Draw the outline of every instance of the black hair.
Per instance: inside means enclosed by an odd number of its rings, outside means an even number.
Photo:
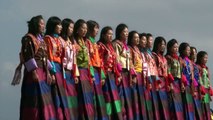
[[[136,31],[133,31],[129,32],[129,33],[127,45],[132,46],[132,42],[134,34],[138,34],[138,32]]]
[[[88,21],[87,22],[87,28],[88,26],[87,36],[86,34],[87,38],[91,36],[91,35],[94,31],[95,26],[97,26],[99,29],[99,25],[96,21],[90,20]]]
[[[151,33],[147,33],[146,35],[147,41],[150,37],[154,37],[153,36]]]
[[[40,15],[32,17],[30,21],[26,22],[28,23],[28,33],[30,33],[34,35],[39,34],[39,24],[40,20],[44,19],[43,18],[42,15]]]
[[[101,31],[100,36],[100,38],[98,42],[100,42],[104,44],[106,44],[106,40],[104,39],[104,35],[106,35],[109,30],[114,30],[109,26],[104,27]]]
[[[156,53],[157,53],[158,47],[158,45],[162,43],[163,41],[166,45],[166,41],[164,37],[160,36],[159,36],[155,38],[153,49],[152,51]]]
[[[146,33],[143,33],[139,34],[139,36],[140,40],[142,37],[146,37],[148,35]]]
[[[174,45],[175,44],[177,43],[178,44],[177,40],[175,39],[170,39],[172,40],[168,41],[167,46],[167,51],[166,55],[171,55],[171,49]]]
[[[179,49],[179,53],[182,58],[184,56],[184,52],[188,46],[189,47],[190,47],[188,43],[184,42],[180,44]]]
[[[69,37],[67,34],[70,24],[74,24],[73,20],[69,19],[70,18],[65,18],[62,22],[62,28],[61,37],[65,40],[67,40],[67,37],[71,38],[69,39],[72,40],[70,35]]]
[[[116,39],[120,40],[121,38],[121,36],[120,35],[125,28],[127,28],[129,27],[125,24],[122,23],[120,24],[116,27]]]
[[[53,16],[49,18],[46,25],[46,33],[44,34],[49,35],[50,35],[54,34],[56,27],[56,26],[61,24],[61,19],[55,16]]]
[[[78,38],[78,33],[77,33],[79,28],[84,24],[86,24],[86,21],[82,19],[79,19],[79,21],[78,19],[74,25],[73,35],[76,40],[78,39],[77,36]]]
[[[206,51],[200,51],[199,53],[198,51],[197,58],[196,64],[202,65],[200,64],[202,64],[202,60],[205,55],[208,55]]]

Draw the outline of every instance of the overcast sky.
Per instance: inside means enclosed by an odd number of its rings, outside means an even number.
[[[197,47],[198,50],[204,50],[208,52],[209,56],[209,61],[208,65],[213,72],[213,66],[211,61],[213,61],[213,40],[212,42],[213,34],[213,1],[211,0],[134,0],[59,0],[0,0],[0,27],[1,31],[0,34],[1,38],[0,51],[0,114],[0,120],[17,120],[19,116],[20,92],[21,85],[13,87],[10,84],[15,68],[18,63],[18,55],[21,45],[20,41],[22,36],[27,32],[27,26],[26,22],[33,16],[42,14],[46,21],[51,16],[57,16],[63,19],[67,17],[76,21],[81,18],[87,20],[95,20],[99,23],[101,28],[107,25],[111,25],[114,29],[119,23],[125,23],[129,26],[129,31],[136,30],[140,33],[145,32],[149,32],[155,36],[161,36],[165,37],[167,41],[175,37],[180,42],[187,42],[191,45]]]

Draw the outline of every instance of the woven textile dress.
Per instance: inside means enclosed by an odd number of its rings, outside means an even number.
[[[68,41],[64,41],[64,56],[62,60],[63,66],[65,71],[66,87],[67,98],[68,102],[68,106],[70,114],[71,120],[77,120],[78,118],[78,106],[77,91],[74,78],[75,79],[80,76],[79,75],[78,67],[76,61],[76,51],[75,44],[77,43],[72,44],[70,40],[66,40]]]
[[[111,43],[104,44],[100,42],[99,43],[99,53],[102,63],[102,65],[101,65],[104,70],[104,72],[106,76],[105,83],[103,86],[103,94],[105,99],[106,105],[106,112],[110,120],[123,120],[120,96],[119,96],[117,87],[118,79],[120,76],[121,75],[117,68],[116,54]]]
[[[55,109],[52,97],[51,90],[51,85],[47,83],[50,79],[47,74],[49,74],[49,71],[52,67],[48,59],[47,53],[47,49],[46,44],[45,44],[41,35],[37,36],[35,36],[31,34],[28,34],[23,37],[22,42],[22,49],[23,61],[25,66],[24,75],[21,91],[21,95],[20,116],[20,120],[27,120],[31,119],[36,120],[55,120],[56,118]],[[38,81],[34,81],[33,78],[32,71],[36,71],[36,72],[38,76]]]
[[[178,56],[176,55],[166,55],[166,57],[168,65],[168,72],[169,84],[171,84],[172,85],[171,90],[169,94],[169,96],[171,119],[178,120],[182,120],[184,119],[183,106],[181,92],[181,64]]]
[[[143,67],[143,63],[142,54],[137,46],[132,46],[134,47],[129,47],[130,51],[130,62],[133,67],[132,66],[132,71],[134,71],[136,76],[136,82],[134,83],[132,83],[132,93],[133,105],[134,119],[137,120],[146,120],[147,118],[146,106],[145,102],[144,89],[145,83],[143,77],[143,70],[142,72]]]
[[[103,69],[101,65],[102,60],[101,62],[100,56],[98,51],[99,45],[96,43],[94,38],[93,37],[89,37],[89,39],[87,39],[86,44],[89,49],[90,59],[91,63],[91,67],[93,67],[94,71],[94,77],[95,81],[93,83],[94,92],[95,108],[95,119],[100,120],[107,120],[106,107],[105,100],[103,94],[102,87],[102,83],[101,85],[102,80],[105,81],[105,75],[103,71]]]
[[[133,113],[131,93],[130,84],[131,73],[130,72],[129,55],[129,50],[126,43],[121,41],[122,40],[116,40],[112,43],[115,50],[116,51],[117,59],[118,64],[120,64],[120,68],[122,79],[118,86],[119,95],[121,99],[122,105],[122,109],[123,119],[132,120],[134,119]]]
[[[63,53],[63,40],[58,34],[57,34],[50,35],[46,35],[44,39],[45,43],[46,42],[48,50],[48,55],[50,60],[53,67],[52,71],[51,69],[51,74],[54,75],[56,80],[54,85],[52,87],[52,92],[54,100],[55,108],[56,106],[56,111],[57,119],[61,120],[66,119],[70,119],[70,112],[69,112],[67,96],[66,89],[67,84],[66,86],[65,74],[62,63]]]
[[[158,89],[159,101],[160,99],[159,104],[160,114],[160,118],[166,120],[170,120],[170,112],[168,100],[168,94],[167,89],[169,85],[168,82],[168,70],[167,72],[168,67],[166,58],[163,55],[159,54],[153,53],[154,54],[156,58],[156,63],[158,72],[159,80],[160,78],[160,83],[158,84],[159,90]]]

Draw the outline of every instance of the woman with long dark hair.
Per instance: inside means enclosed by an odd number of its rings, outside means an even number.
[[[183,95],[183,101],[184,107],[185,119],[194,120],[195,118],[195,116],[194,107],[192,94],[191,94],[193,90],[192,84],[194,80],[194,75],[193,66],[189,58],[190,54],[190,48],[189,44],[184,42],[185,43],[181,43],[179,47],[179,53],[181,58],[183,62],[182,73],[182,79],[184,80],[183,83],[185,87],[185,89],[182,95]]]
[[[44,41],[46,42],[48,50],[48,55],[50,60],[53,67],[53,68],[51,71],[52,76],[54,81],[55,81],[55,85],[52,86],[52,91],[54,99],[54,101],[56,109],[57,119],[61,119],[59,120],[66,119],[70,119],[70,115],[68,106],[68,102],[66,98],[67,96],[66,89],[66,83],[63,66],[62,67],[63,51],[63,41],[60,35],[62,28],[61,21],[58,17],[54,16],[48,19],[46,27],[46,31]]]
[[[147,44],[147,40],[146,33],[142,33],[139,35],[139,39],[140,38],[138,47],[141,53],[142,57],[142,83],[143,83],[142,85],[144,92],[145,103],[146,107],[147,119],[151,120],[154,119],[153,112],[153,105],[151,96],[151,92],[152,86],[148,79],[148,76],[150,76],[150,72],[147,59],[146,59],[145,55]],[[144,114],[145,120],[146,118],[146,114]]]
[[[199,80],[200,82],[201,97],[201,101],[203,113],[203,119],[206,120],[211,120],[210,102],[211,101],[212,91],[210,83],[210,73],[208,67],[206,65],[208,60],[208,56],[207,52],[203,51],[199,51],[197,55],[197,59],[196,63],[198,66],[200,74],[201,75]]]
[[[132,31],[129,33],[128,40],[128,46],[130,50],[130,64],[132,67],[132,71],[136,75],[132,76],[132,81],[130,81],[132,93],[132,98],[133,108],[134,120],[136,120],[147,119],[146,112],[145,102],[143,86],[142,71],[142,63],[143,63],[142,59],[142,55],[138,47],[139,43],[139,35],[137,31]]]
[[[21,61],[25,64],[24,76],[21,91],[21,95],[20,116],[20,120],[31,120],[29,119],[38,120],[49,120],[56,119],[55,110],[51,93],[51,84],[53,83],[52,78],[49,71],[52,67],[48,59],[47,51],[47,47],[44,41],[43,42],[43,37],[42,35],[44,31],[45,25],[44,19],[40,14],[39,16],[35,16],[31,18],[31,19],[28,23],[28,32],[22,39],[22,46],[21,53],[23,60]]]
[[[103,69],[101,65],[102,60],[101,62],[100,56],[98,50],[99,47],[95,40],[96,35],[97,36],[99,29],[99,25],[96,21],[90,20],[88,21],[87,22],[88,29],[87,34],[87,41],[86,41],[89,46],[90,57],[91,65],[94,69],[94,79],[95,79],[93,83],[94,92],[95,96],[94,101],[95,99],[95,106],[96,114],[95,119],[101,119],[99,120],[106,119],[107,119],[106,110],[105,102],[102,89],[102,85],[104,84],[105,80],[105,75],[103,71]]]
[[[155,57],[156,57],[155,60],[157,66],[158,74],[160,81],[159,88],[157,89],[159,89],[157,93],[158,93],[159,100],[160,118],[166,120],[170,120],[170,113],[168,100],[168,96],[167,92],[169,84],[168,83],[168,76],[167,69],[168,67],[166,57],[165,59],[164,54],[166,47],[166,39],[160,36],[155,38],[153,49],[152,51]]]
[[[160,79],[159,81],[157,66],[156,67],[155,57],[152,52],[151,50],[153,46],[153,38],[152,34],[148,33],[147,32],[146,38],[147,36],[147,45],[145,53],[145,57],[146,57],[150,72],[149,76],[148,74],[148,80],[150,81],[148,81],[151,85],[152,86],[151,89],[151,94],[153,105],[154,119],[158,120],[159,118],[160,120],[159,108],[158,101],[157,92],[159,89]]]
[[[89,50],[89,46],[87,43],[86,35],[87,31],[87,23],[82,19],[78,19],[74,26],[74,30],[73,32],[74,38],[77,44],[76,47],[77,53],[76,55],[77,63],[80,75],[79,78],[78,89],[78,93],[79,111],[79,119],[81,119],[94,120],[95,118],[94,100],[94,96],[93,85],[92,87],[94,80],[94,71],[91,64]]]
[[[201,120],[203,120],[203,116],[201,104],[201,96],[199,88],[201,86],[197,83],[199,83],[200,74],[199,73],[199,69],[195,62],[196,61],[197,53],[197,49],[194,47],[190,47],[190,57],[189,57],[191,61],[193,66],[194,76],[194,80],[191,86],[193,89],[192,94],[194,99],[192,100],[194,100],[195,114],[195,118]]]
[[[65,70],[66,87],[67,97],[68,102],[68,106],[70,114],[71,120],[77,120],[78,118],[78,104],[77,95],[77,91],[75,86],[78,82],[79,73],[77,64],[76,59],[76,50],[75,46],[76,42],[73,39],[72,33],[73,34],[74,23],[71,19],[67,18],[62,21],[62,28],[61,37],[63,38],[64,42],[64,55],[62,61],[63,66]]]
[[[121,73],[122,79],[120,79],[118,87],[119,94],[122,102],[122,110],[123,118],[126,119],[130,119],[128,120],[134,119],[133,116],[133,112],[131,99],[130,88],[130,77],[131,79],[130,69],[129,58],[130,60],[129,50],[127,45],[128,33],[128,29],[127,25],[123,24],[119,24],[116,28],[116,38],[113,42],[113,45],[116,52],[117,57],[117,61],[119,65],[119,69]]]
[[[99,53],[102,63],[101,65],[103,69],[106,76],[105,83],[103,86],[103,94],[105,99],[106,105],[106,112],[110,120],[115,120],[115,119],[119,120],[123,120],[123,118],[121,108],[121,101],[118,92],[117,83],[118,85],[118,79],[119,79],[121,75],[118,70],[117,68],[117,64],[118,64],[116,60],[117,59],[116,54],[113,48],[112,43],[113,31],[111,27],[107,26],[101,30],[100,36],[100,40],[98,41],[99,49]]]
[[[170,99],[169,98],[170,108],[171,118],[173,118],[177,120],[182,120],[184,119],[183,106],[181,93],[183,88],[184,87],[180,84],[182,83],[181,76],[181,61],[178,55],[177,56],[178,48],[178,43],[176,39],[171,39],[167,44],[167,52],[166,57],[168,65],[168,81],[170,85],[170,89],[171,89],[169,93]]]

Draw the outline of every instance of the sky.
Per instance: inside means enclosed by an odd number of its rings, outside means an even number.
[[[213,7],[213,0],[138,0],[67,0],[0,0],[0,27],[1,31],[0,34],[1,38],[0,51],[0,120],[17,120],[19,117],[20,95],[21,91],[21,85],[13,86],[10,85],[15,69],[15,68],[19,62],[18,52],[19,53],[21,45],[21,38],[27,31],[27,26],[26,22],[31,19],[31,17],[42,14],[45,20],[52,16],[57,16],[62,19],[66,18],[70,18],[75,21],[79,19],[90,20],[96,20],[100,25],[100,29],[107,25],[111,26],[114,30],[119,23],[124,23],[128,25],[129,31],[136,30],[140,33],[145,32],[153,33],[154,37],[163,36],[167,41],[173,38],[177,39],[179,43],[184,42],[188,42],[191,46],[195,46],[198,50],[198,51],[203,50],[207,51],[209,56],[208,65],[211,71],[213,71],[213,63],[212,65],[213,57],[213,13],[212,15]]]

